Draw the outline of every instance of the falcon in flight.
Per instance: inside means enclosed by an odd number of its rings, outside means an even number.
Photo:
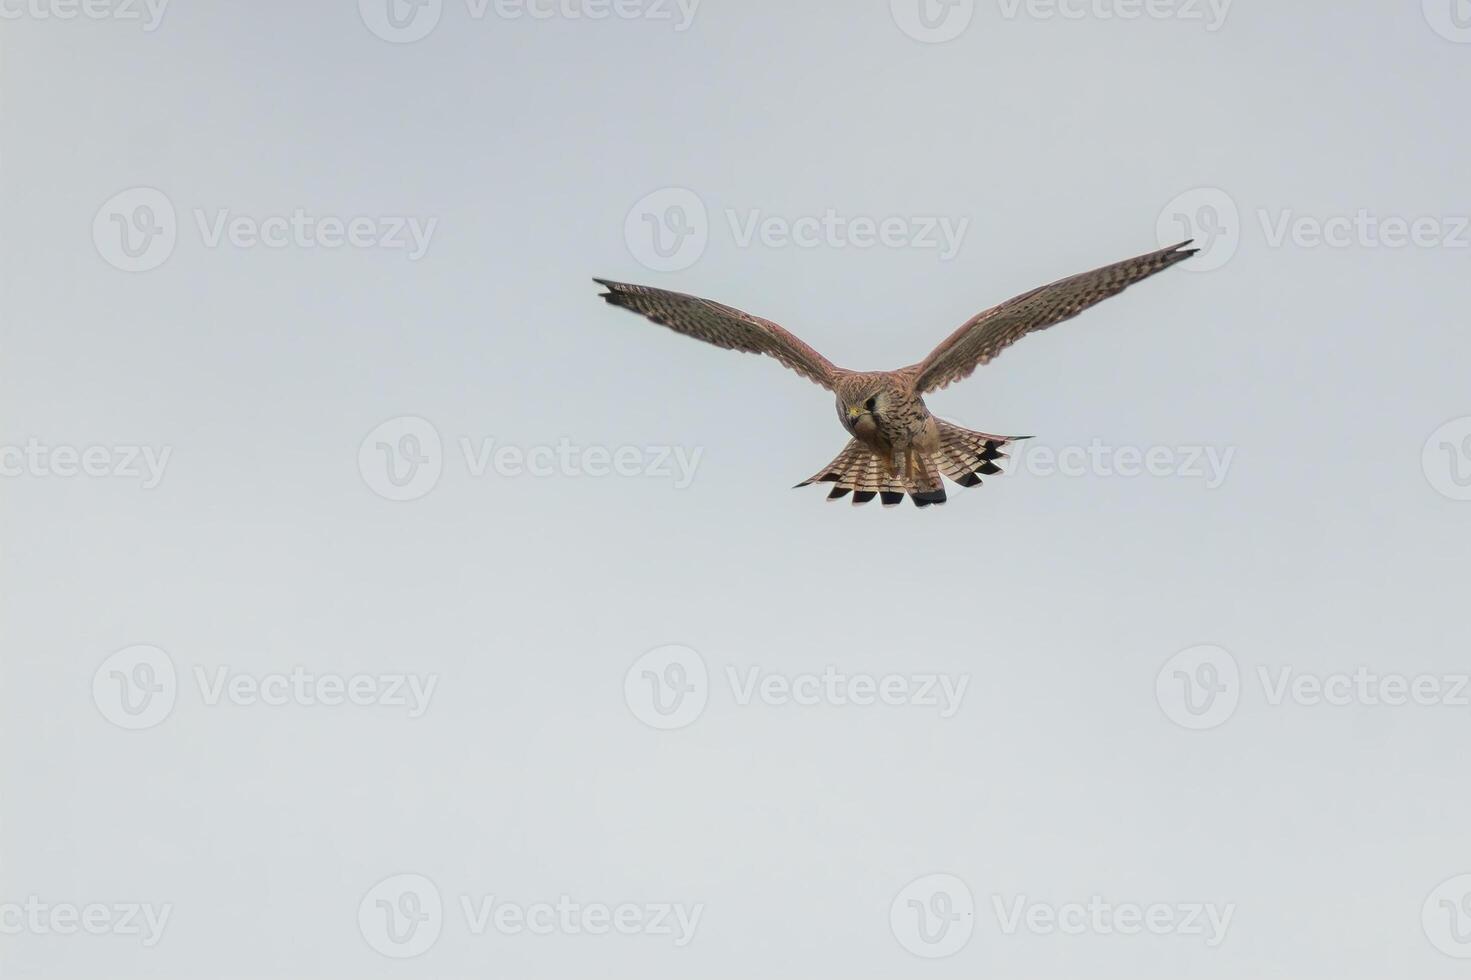
[[[851,493],[854,504],[864,504],[879,496],[886,507],[900,503],[906,493],[919,508],[947,501],[942,476],[968,488],[981,484],[981,477],[997,474],[1003,447],[1019,438],[971,431],[933,417],[921,396],[966,378],[1024,335],[1063,321],[1198,252],[1187,242],[1121,261],[1032,290],[972,317],[917,364],[891,371],[861,372],[839,368],[778,324],[709,300],[658,288],[594,279],[608,290],[601,297],[671,329],[722,348],[769,355],[787,367],[835,393],[838,419],[852,438],[834,460],[798,487],[820,482],[835,484],[828,499],[839,499]]]

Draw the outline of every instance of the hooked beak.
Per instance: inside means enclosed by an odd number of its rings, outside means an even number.
[[[848,406],[847,413],[849,420],[854,420],[868,413],[863,410],[860,406]]]

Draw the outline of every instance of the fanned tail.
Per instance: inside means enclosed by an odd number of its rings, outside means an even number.
[[[998,461],[1007,457],[1004,447],[1025,437],[1008,437],[973,431],[936,419],[940,438],[939,450],[929,453],[913,451],[890,473],[891,468],[882,457],[858,440],[851,440],[833,461],[797,486],[804,487],[816,483],[834,483],[827,499],[836,500],[851,494],[854,505],[866,504],[878,496],[885,507],[899,504],[907,494],[918,508],[945,503],[947,498],[942,475],[965,487],[980,486],[983,476],[992,476],[1002,472]]]
[[[945,476],[962,486],[973,487],[981,485],[983,476],[991,476],[1003,472],[997,461],[1009,455],[1001,450],[1008,444],[1029,437],[1008,437],[973,431],[937,419],[940,436],[940,449],[932,455]]]
[[[797,487],[826,482],[835,484],[827,499],[836,501],[851,493],[853,505],[863,505],[879,497],[884,507],[900,504],[907,493],[919,508],[946,501],[941,475],[933,461],[915,453],[917,463],[911,476],[902,469],[891,475],[882,458],[857,440],[851,440],[834,460]]]

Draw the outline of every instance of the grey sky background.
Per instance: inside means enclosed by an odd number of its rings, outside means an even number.
[[[0,406],[5,655],[0,668],[0,967],[12,977],[415,976],[1454,977],[1471,949],[1471,795],[1466,776],[1471,439],[1466,93],[1471,76],[1471,13],[1460,0],[1228,5],[1107,0],[917,5],[703,1],[694,9],[630,0],[596,21],[581,7],[428,3],[247,3],[70,8],[59,0],[6,0],[0,25]],[[1029,288],[1191,235],[1203,255],[1009,351],[929,406],[972,429],[1037,437],[1008,473],[931,510],[856,508],[791,488],[843,448],[829,395],[773,362],[704,347],[600,303],[593,275],[694,292],[779,321],[843,366],[878,370],[915,362],[969,315]],[[827,670],[918,691],[927,676],[965,685],[956,705],[740,702],[750,669],[790,681]],[[466,917],[486,897],[524,909],[541,902],[639,908],[638,934],[593,935],[582,918],[538,936]],[[298,669],[389,703],[261,703],[248,684]],[[1088,903],[1167,909],[1168,934],[1044,925]],[[1332,683],[1361,671],[1341,706],[1274,688],[1285,677]],[[664,687],[671,644],[704,664],[683,701]],[[649,922],[661,905],[701,910],[687,943]],[[780,233],[831,213],[845,228],[800,247]],[[167,915],[154,943],[121,920],[130,903]],[[417,712],[387,689],[407,674],[433,685]],[[893,244],[855,245],[852,221],[898,228]],[[1192,906],[1230,911],[1223,933],[1185,923]],[[954,255],[927,244],[929,223],[962,229]],[[533,455],[547,476],[492,456],[502,446]],[[1396,705],[1386,676],[1436,694]],[[625,446],[625,474],[587,475]],[[96,473],[60,474],[91,446]],[[1153,449],[1159,473],[1119,474]],[[1044,911],[1007,930],[1016,900]],[[65,925],[94,905],[97,935]]]

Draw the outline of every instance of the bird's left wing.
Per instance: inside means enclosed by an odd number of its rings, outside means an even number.
[[[839,370],[822,355],[776,323],[706,299],[651,287],[594,279],[609,291],[601,295],[610,304],[628,309],[680,333],[722,348],[769,355],[791,369],[830,390]]]
[[[925,360],[904,370],[917,376],[915,386],[920,393],[939,389],[969,376],[978,366],[988,363],[1002,350],[1029,333],[1063,321],[1196,253],[1187,242],[1118,262],[1032,290],[972,318],[938,346]]]

